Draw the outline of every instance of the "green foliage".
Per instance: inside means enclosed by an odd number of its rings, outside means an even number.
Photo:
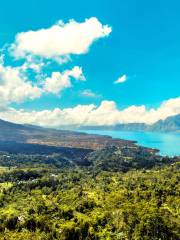
[[[180,203],[179,192],[180,188],[179,181],[179,163],[161,167],[157,167],[150,170],[132,170],[125,173],[116,171],[114,172],[102,171],[94,173],[94,169],[76,168],[63,168],[63,169],[40,167],[39,168],[3,169],[0,174],[1,183],[0,188],[0,239],[8,240],[15,239],[32,239],[49,240],[53,239],[72,240],[108,239],[135,240],[164,240],[168,239],[173,240],[179,239],[180,235],[179,231],[180,227],[179,211]]]

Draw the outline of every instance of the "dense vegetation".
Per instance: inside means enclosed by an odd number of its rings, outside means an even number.
[[[64,240],[83,239],[94,239],[109,240],[118,239],[125,240],[127,239],[164,240],[168,239],[175,240],[180,238],[180,221],[179,216],[180,198],[179,194],[180,188],[179,181],[180,179],[178,158],[172,158],[155,157],[153,158],[151,154],[139,152],[136,148],[136,155],[127,149],[109,148],[87,154],[89,155],[83,160],[88,161],[87,165],[80,162],[70,161],[69,157],[61,154],[43,155],[10,154],[4,153],[0,154],[0,171],[0,239],[9,240],[13,239],[34,240],[38,239],[43,240],[57,239]]]

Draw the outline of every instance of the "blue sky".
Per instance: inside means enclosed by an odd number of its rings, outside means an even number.
[[[71,88],[64,89],[60,94],[43,94],[40,98],[28,99],[21,101],[12,101],[8,103],[8,107],[12,107],[17,110],[22,108],[28,111],[34,110],[39,111],[47,109],[52,110],[55,108],[65,109],[79,105],[88,105],[93,104],[98,106],[104,101],[113,101],[116,105],[118,109],[125,109],[132,105],[139,106],[145,106],[147,110],[152,108],[157,109],[166,100],[179,98],[180,82],[180,17],[179,13],[180,9],[180,2],[177,0],[170,1],[166,0],[153,0],[149,1],[139,0],[110,1],[106,0],[90,1],[86,1],[32,0],[27,2],[19,0],[15,1],[7,1],[1,1],[0,29],[0,49],[6,44],[10,45],[15,42],[15,37],[17,33],[26,32],[32,30],[36,31],[43,28],[49,28],[60,20],[67,24],[70,19],[80,23],[95,16],[102,25],[108,25],[112,30],[110,34],[93,42],[86,53],[72,55],[71,60],[63,64],[53,62],[43,70],[50,78],[51,72],[58,71],[62,72],[71,69],[75,66],[81,66],[86,81],[79,81],[73,80]],[[21,63],[24,59],[15,60],[5,49],[5,57],[4,64],[14,67]],[[123,83],[113,84],[117,79],[125,74],[127,79]],[[30,71],[29,77],[33,83],[34,76]]]

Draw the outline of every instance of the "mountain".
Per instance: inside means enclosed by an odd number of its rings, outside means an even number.
[[[169,132],[167,131],[176,132],[180,132],[180,114],[178,115],[166,118],[165,120],[160,120],[154,124],[153,125],[152,124],[150,129],[152,129],[154,131],[158,131]]]
[[[99,126],[86,126],[79,128],[82,130],[105,130],[124,131],[148,131],[167,132],[180,132],[180,114],[178,115],[172,116],[167,118],[164,120],[160,120],[155,123],[150,125],[143,123],[135,123],[119,124],[111,126],[107,126],[103,125]]]
[[[30,125],[25,125],[17,124],[9,122],[2,120],[0,120],[0,146],[6,146],[5,142],[15,142],[20,144],[24,144],[25,149],[28,145],[27,144],[39,145],[56,147],[73,148],[89,149],[94,150],[100,149],[110,145],[117,146],[132,145],[136,142],[132,141],[118,139],[114,139],[109,136],[102,136],[94,134],[88,134],[75,131],[63,130],[52,129],[46,128]],[[19,145],[18,148],[21,148],[22,145]],[[9,145],[13,146],[12,143]]]

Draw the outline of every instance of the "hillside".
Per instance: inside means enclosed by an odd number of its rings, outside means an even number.
[[[56,154],[60,156],[60,162],[67,162],[70,166],[72,164],[83,165],[93,165],[95,161],[92,162],[92,156],[89,156],[90,153],[95,152],[101,155],[101,150],[106,149],[117,148],[119,152],[125,152],[124,157],[120,155],[118,156],[118,160],[115,164],[117,168],[118,163],[119,165],[118,169],[123,169],[125,157],[130,155],[130,159],[135,161],[136,156],[140,155],[149,159],[155,156],[158,150],[139,146],[133,141],[124,140],[118,139],[114,139],[108,136],[103,136],[92,134],[88,134],[70,131],[50,129],[33,126],[16,124],[0,120],[0,152],[7,152],[11,154],[47,155]],[[4,166],[3,161],[9,162],[9,165],[16,166],[15,163],[16,161],[12,158],[6,158],[0,162]],[[35,162],[39,163],[39,160],[36,159]],[[44,162],[45,164],[46,160],[45,158]],[[59,166],[59,163],[56,164]]]
[[[94,149],[92,150],[100,149],[107,146],[114,145],[118,146],[131,145],[135,143],[132,141],[123,140],[117,139],[113,139],[108,136],[101,136],[93,134],[89,134],[72,131],[64,130],[60,130],[45,128],[40,127],[31,125],[24,125],[11,123],[6,121],[0,120],[0,142],[13,142],[25,144],[36,144],[57,147],[83,148],[86,149]]]

